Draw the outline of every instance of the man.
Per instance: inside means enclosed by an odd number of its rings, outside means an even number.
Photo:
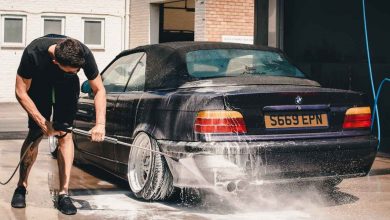
[[[56,206],[63,214],[76,214],[77,210],[68,195],[68,189],[72,164],[74,157],[74,146],[71,134],[53,129],[53,125],[64,126],[71,126],[76,113],[80,87],[77,72],[82,68],[95,95],[94,100],[96,112],[96,125],[91,129],[92,141],[103,141],[105,132],[106,93],[92,52],[83,44],[76,40],[62,35],[47,35],[31,42],[25,49],[21,59],[16,78],[16,98],[28,114],[29,118],[28,122],[29,132],[22,146],[21,155],[27,150],[26,155],[21,163],[19,181],[11,202],[13,208],[22,208],[26,207],[25,197],[29,172],[37,156],[39,143],[44,135],[48,136],[57,135],[59,144],[58,150],[59,188],[59,194]],[[53,110],[53,124],[49,121]]]

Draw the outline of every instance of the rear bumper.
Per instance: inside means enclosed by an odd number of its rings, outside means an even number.
[[[168,164],[174,179],[174,185],[180,187],[211,187],[233,181],[243,180],[253,184],[293,181],[297,179],[306,180],[333,178],[334,177],[344,178],[367,175],[376,156],[377,138],[373,136],[359,136],[354,137],[299,140],[240,142],[180,142],[160,140],[158,142],[162,151],[180,158],[182,162],[178,163],[167,158]]]

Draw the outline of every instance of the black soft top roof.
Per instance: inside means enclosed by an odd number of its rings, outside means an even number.
[[[233,43],[215,42],[201,42],[185,41],[180,42],[172,42],[156,44],[141,46],[134,48],[135,49],[126,50],[119,54],[119,56],[127,55],[127,54],[140,51],[152,51],[156,50],[163,51],[168,53],[173,52],[182,53],[186,53],[189,51],[199,50],[214,49],[248,49],[261,50],[266,51],[281,52],[280,50],[275,48],[263,46],[246,44]],[[164,56],[164,53],[159,55]]]
[[[269,51],[281,53],[279,49],[261,46],[244,44],[215,42],[168,42],[170,43],[165,43],[142,46],[129,50],[125,50],[116,57],[118,58],[136,52],[146,52],[147,56],[146,73],[146,82],[145,89],[170,88],[176,88],[188,81],[196,80],[188,74],[186,62],[186,54],[190,51],[217,49],[241,49],[256,50]]]

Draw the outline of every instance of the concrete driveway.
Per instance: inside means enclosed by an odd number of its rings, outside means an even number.
[[[73,167],[71,180],[70,191],[79,210],[77,215],[71,217],[63,215],[54,208],[52,200],[52,193],[56,191],[58,183],[57,167],[56,160],[50,156],[46,139],[44,139],[40,147],[39,155],[30,175],[29,182],[26,209],[15,209],[10,207],[10,201],[17,182],[17,177],[12,180],[10,184],[0,187],[0,207],[1,219],[122,219],[388,219],[390,212],[390,159],[383,157],[378,157],[369,176],[345,180],[333,191],[329,192],[319,191],[311,187],[300,187],[292,186],[268,189],[266,188],[258,192],[252,192],[238,196],[234,194],[220,195],[213,193],[206,194],[204,199],[200,200],[196,191],[186,197],[179,193],[176,200],[168,202],[146,202],[135,199],[130,192],[126,183],[92,167]],[[23,140],[1,140],[0,145],[0,177],[3,182],[11,173],[18,162],[20,146]]]
[[[218,194],[214,192],[202,193],[203,199],[199,199],[199,191],[193,190],[178,191],[176,199],[168,202],[146,202],[135,199],[129,190],[127,183],[90,166],[73,167],[70,188],[70,192],[78,209],[77,216],[66,216],[57,211],[53,205],[53,194],[57,191],[58,179],[57,163],[49,153],[47,140],[43,139],[40,147],[38,158],[31,172],[28,189],[27,202],[27,209],[15,209],[11,207],[10,201],[17,182],[17,175],[7,186],[0,186],[0,219],[4,220],[13,219],[112,219],[243,219],[376,219],[389,219],[390,213],[390,159],[385,155],[378,156],[369,175],[365,177],[344,180],[335,190],[326,192],[317,190],[313,187],[287,186],[268,188],[240,194]],[[26,115],[17,104],[0,104],[0,181],[4,182],[9,176],[18,162],[20,149],[26,130]]]

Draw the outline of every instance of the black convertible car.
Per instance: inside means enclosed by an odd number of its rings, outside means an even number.
[[[321,87],[317,82],[307,79],[299,69],[292,65],[280,50],[272,48],[228,43],[194,42],[174,42],[140,47],[120,53],[101,74],[107,93],[107,114],[106,135],[128,143],[163,152],[182,159],[191,158],[191,163],[182,163],[161,155],[133,147],[128,147],[107,142],[97,143],[91,142],[88,137],[74,135],[76,150],[76,160],[95,165],[129,181],[130,188],[137,197],[149,200],[167,199],[176,187],[221,187],[231,191],[264,184],[300,180],[307,180],[336,185],[344,178],[367,175],[376,154],[377,138],[370,132],[371,114],[368,100],[363,93]],[[89,131],[95,123],[93,96],[86,81],[81,88],[85,95],[80,96],[75,127]]]

